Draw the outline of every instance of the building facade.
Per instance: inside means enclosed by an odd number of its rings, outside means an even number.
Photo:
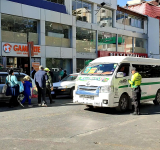
[[[22,67],[29,74],[29,60],[28,55],[27,42],[34,41],[34,55],[31,60],[34,67],[37,65],[41,64],[46,67],[52,68],[54,70],[60,67],[67,70],[68,73],[76,72],[80,70],[92,60],[98,57],[115,55],[118,56],[123,56],[125,55],[139,57],[149,57],[149,49],[152,48],[157,51],[159,47],[159,40],[155,39],[153,44],[151,41],[152,38],[159,37],[159,22],[155,19],[128,10],[118,6],[116,0],[42,0],[0,0],[0,16],[1,20],[0,27],[0,33],[1,55],[4,67]],[[152,28],[152,32],[149,28],[150,24],[158,24],[158,27]],[[105,4],[103,8],[100,6],[103,1]],[[130,20],[130,16],[135,19]]]

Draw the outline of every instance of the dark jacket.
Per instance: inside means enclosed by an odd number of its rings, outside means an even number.
[[[64,73],[61,79],[65,78],[67,75],[67,73]]]
[[[36,72],[35,75],[34,80],[36,84],[36,86],[38,86],[42,88],[45,88],[46,86],[46,80],[48,80],[48,77],[46,72],[42,70],[40,70]]]
[[[33,80],[36,72],[34,69],[31,74],[32,78]]]

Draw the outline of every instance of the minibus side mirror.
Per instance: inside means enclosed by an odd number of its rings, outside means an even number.
[[[123,78],[124,77],[124,73],[122,72],[118,72],[116,76],[118,78]]]

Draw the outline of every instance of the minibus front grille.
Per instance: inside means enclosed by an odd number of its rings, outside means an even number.
[[[99,87],[93,86],[78,86],[78,88],[76,92],[76,94],[81,95],[95,96],[98,96],[99,94]]]

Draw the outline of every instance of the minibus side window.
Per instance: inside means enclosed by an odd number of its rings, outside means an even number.
[[[132,66],[136,68],[137,72],[139,72],[141,74],[142,78],[153,78],[160,77],[160,66],[156,65],[141,65],[133,64]]]
[[[124,76],[125,78],[125,76],[129,76],[129,70],[130,64],[121,64],[117,72],[123,72]]]

